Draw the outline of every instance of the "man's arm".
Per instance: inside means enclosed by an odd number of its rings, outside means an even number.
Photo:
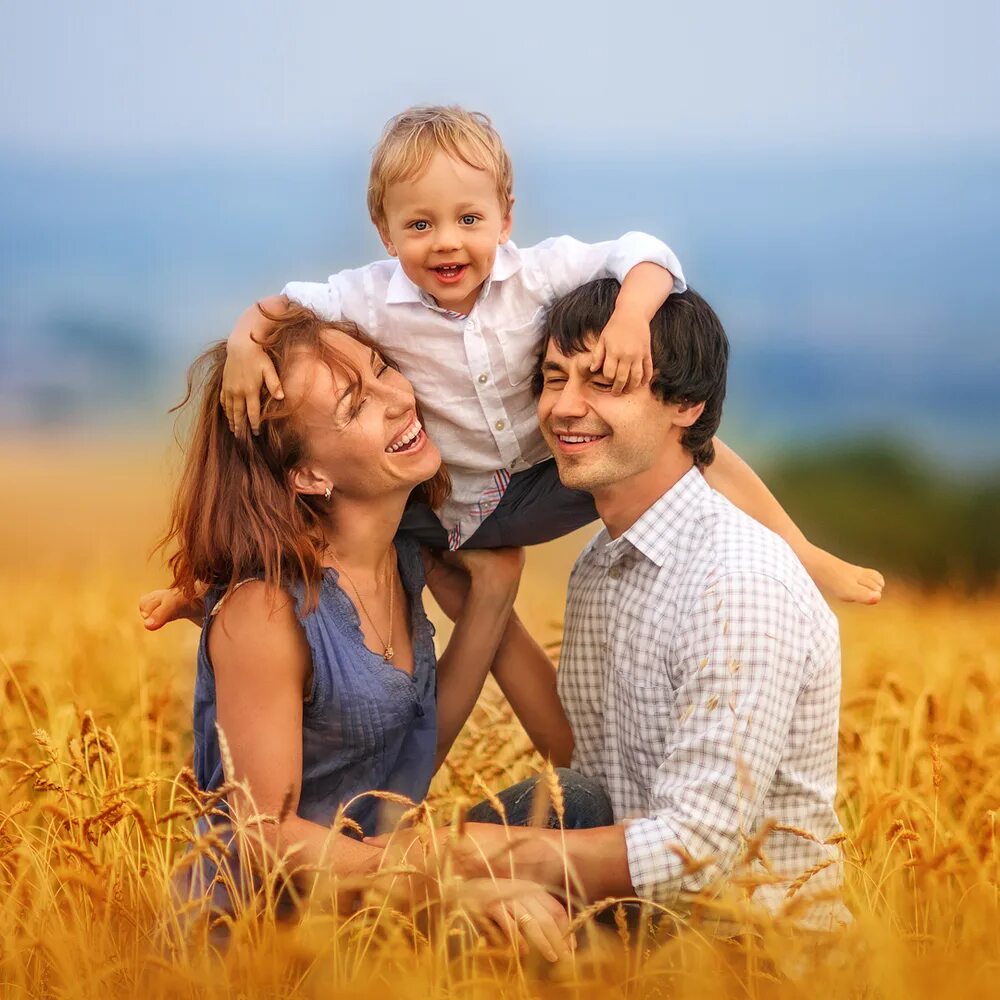
[[[634,894],[667,903],[681,893],[696,893],[712,878],[731,869],[744,832],[750,832],[780,759],[807,665],[807,626],[784,585],[764,575],[731,575],[716,582],[689,615],[675,646],[672,668],[678,681],[669,741],[650,790],[651,815],[618,826],[586,830],[557,831],[467,825],[469,844],[462,855],[470,871],[490,858],[494,872],[532,879],[556,887],[566,880],[561,853],[563,843],[571,881],[588,899]]]

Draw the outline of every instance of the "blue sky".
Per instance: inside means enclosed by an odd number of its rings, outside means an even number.
[[[334,150],[344,145],[370,147],[385,119],[409,103],[455,101],[490,112],[513,148],[602,149],[618,144],[638,150],[817,149],[995,148],[1000,142],[1000,73],[995,51],[1000,32],[1000,5],[993,0],[954,0],[946,6],[926,0],[725,2],[523,2],[464,4],[279,2],[97,0],[88,4],[36,0],[4,3],[0,67],[0,148],[63,157],[179,157],[204,154]]]

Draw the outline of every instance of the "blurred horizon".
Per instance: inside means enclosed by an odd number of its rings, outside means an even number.
[[[723,434],[754,456],[839,438],[892,440],[954,470],[999,465],[1000,286],[992,271],[1000,255],[1000,200],[992,197],[1000,168],[1000,151],[860,154],[843,150],[835,154],[746,155],[727,159],[689,154],[646,156],[516,153],[515,242],[524,245],[564,232],[595,241],[638,227],[662,236],[679,252],[690,282],[718,309],[734,346]],[[0,319],[0,427],[11,429],[163,425],[165,410],[181,397],[184,370],[200,349],[224,335],[242,308],[293,278],[321,279],[334,270],[384,256],[363,204],[368,162],[363,152],[295,161],[282,156],[139,164],[10,152],[0,149],[0,287],[9,305]]]

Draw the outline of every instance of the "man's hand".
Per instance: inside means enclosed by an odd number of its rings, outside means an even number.
[[[593,373],[602,370],[605,377],[613,382],[613,393],[618,394],[636,389],[648,383],[652,377],[653,367],[651,355],[649,322],[640,312],[624,310],[619,306],[612,315],[593,349],[590,369]]]
[[[261,388],[264,384],[272,396],[278,399],[284,398],[281,384],[273,364],[265,351],[249,337],[233,337],[228,342],[220,400],[231,430],[236,434],[248,417],[253,435],[260,434]]]

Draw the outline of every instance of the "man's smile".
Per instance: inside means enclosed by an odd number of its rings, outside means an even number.
[[[581,453],[591,448],[596,444],[606,439],[609,435],[564,431],[554,431],[553,433],[559,452],[569,455]]]

